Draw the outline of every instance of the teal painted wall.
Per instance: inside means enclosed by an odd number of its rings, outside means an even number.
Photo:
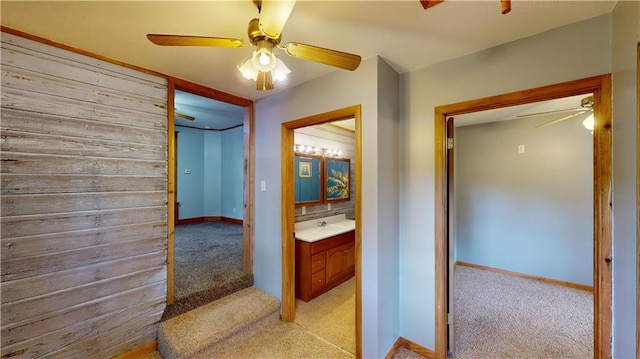
[[[177,187],[177,198],[181,205],[179,211],[179,219],[198,217],[204,216],[203,188],[204,186],[204,170],[203,166],[204,160],[204,131],[189,128],[177,127],[178,135]],[[188,171],[191,173],[184,173]]]
[[[180,203],[179,219],[184,219],[202,217],[216,217],[220,216],[238,219],[242,219],[243,195],[243,132],[242,127],[224,131],[201,130],[177,126],[178,136],[178,156],[177,183],[178,191],[177,196]],[[189,169],[189,174],[184,172]],[[235,214],[232,208],[236,208]]]

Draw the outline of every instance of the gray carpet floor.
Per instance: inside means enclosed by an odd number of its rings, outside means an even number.
[[[168,306],[162,318],[165,320],[235,292],[253,285],[253,277],[243,272],[241,268],[242,254],[242,242],[243,226],[226,222],[203,222],[199,223],[179,225],[175,227],[174,254],[174,287],[175,299],[174,304]]]
[[[455,306],[454,310],[455,340],[454,359],[473,359],[477,358],[490,359],[526,358],[547,359],[576,359],[593,358],[593,292],[580,290],[463,266],[457,266],[455,270]]]

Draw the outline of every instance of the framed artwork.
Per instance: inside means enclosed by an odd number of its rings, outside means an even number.
[[[299,164],[299,177],[303,178],[307,178],[312,177],[312,169],[311,162],[304,161],[300,161]]]
[[[322,203],[323,199],[322,188],[322,183],[321,176],[323,172],[322,169],[323,162],[321,157],[310,155],[295,155],[294,169],[295,203],[297,206],[317,204]]]
[[[348,158],[344,159],[334,158],[327,158],[325,167],[326,169],[326,185],[325,189],[326,199],[327,202],[350,201],[350,161]]]

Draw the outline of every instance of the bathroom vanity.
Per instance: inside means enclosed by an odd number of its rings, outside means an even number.
[[[337,221],[327,221],[325,225],[296,230],[295,256],[296,268],[296,297],[304,301],[308,301],[330,290],[354,276],[355,272],[355,221],[342,219]],[[322,219],[316,223],[323,223]]]

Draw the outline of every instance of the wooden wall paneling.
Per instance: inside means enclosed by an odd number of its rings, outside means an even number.
[[[4,295],[1,299],[3,304],[40,296],[59,291],[65,290],[103,280],[145,270],[147,268],[153,268],[163,266],[165,259],[165,252],[155,251],[134,256],[129,256],[109,261],[103,261],[91,265],[40,275],[28,277],[18,280],[14,280],[6,282],[0,284]],[[148,246],[147,241],[141,241],[142,246]]]
[[[96,176],[89,174],[40,174],[36,175],[22,174],[2,174],[1,179],[2,186],[0,190],[0,195],[13,194],[81,193],[88,192],[135,191],[156,191],[166,189],[166,179],[155,176],[101,175],[103,176]]]
[[[2,247],[0,260],[4,261],[15,260],[20,258],[29,257],[34,253],[38,253],[41,256],[54,254],[68,251],[122,243],[134,241],[145,234],[149,238],[159,238],[163,236],[166,230],[166,224],[161,222],[159,223],[152,222],[150,223],[139,223],[130,225],[116,226],[109,227],[108,231],[98,228],[93,228],[71,232],[53,233],[49,233],[41,235],[22,237],[17,239],[11,238],[4,238],[0,239]]]
[[[1,330],[0,343],[2,356],[40,357],[45,356],[72,358],[110,357],[155,340],[155,332],[166,303],[167,185],[167,78],[153,73],[73,52],[69,48],[33,37],[21,37],[3,27],[1,42],[1,85],[0,158],[2,162],[0,229],[2,233],[0,254]]]
[[[139,240],[108,245],[90,247],[38,256],[36,261],[31,257],[26,257],[14,259],[10,259],[3,263],[2,274],[3,280],[15,280],[37,276],[44,275],[53,271],[61,271],[78,268],[89,268],[93,264],[125,258],[131,260],[139,255],[157,252],[164,254],[164,244],[158,242],[162,237],[148,238]],[[95,278],[101,277],[99,273],[92,273]]]
[[[162,305],[163,301],[157,296],[164,293],[164,288],[153,283],[95,301],[88,302],[84,305],[73,306],[61,311],[40,317],[35,321],[22,325],[22,323],[8,325],[3,331],[11,336],[7,338],[2,337],[2,356],[28,348],[43,347],[52,350],[60,349],[64,344],[81,338],[91,331],[101,327],[103,323],[121,316],[123,312],[138,305],[145,305],[152,311],[156,304]],[[37,358],[38,353],[27,353]],[[81,321],[77,319],[85,317],[89,319]],[[113,315],[114,311],[120,315]],[[43,337],[43,335],[49,336],[49,338]]]

